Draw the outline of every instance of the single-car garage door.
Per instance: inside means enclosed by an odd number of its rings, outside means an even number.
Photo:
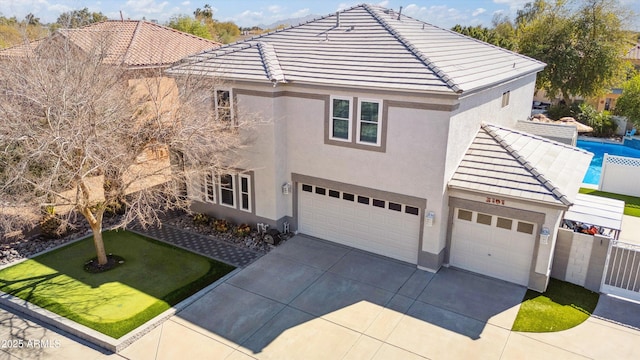
[[[530,271],[536,234],[536,224],[499,216],[457,208],[455,210],[451,238],[450,265],[486,275],[523,285],[528,285]]]
[[[299,217],[299,231],[303,233],[411,263],[416,264],[419,244],[420,209],[414,207],[381,199],[377,199],[356,194],[307,184],[300,184],[298,213]]]

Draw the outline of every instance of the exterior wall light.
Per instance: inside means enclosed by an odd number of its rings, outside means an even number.
[[[540,242],[545,245],[548,244],[549,236],[550,236],[550,232],[549,228],[545,227],[543,227],[540,234]]]
[[[291,193],[291,189],[292,187],[291,183],[287,182],[282,185],[282,194],[287,195]]]
[[[425,221],[426,226],[431,227],[433,226],[433,223],[435,219],[435,213],[432,211],[430,211],[426,214]]]

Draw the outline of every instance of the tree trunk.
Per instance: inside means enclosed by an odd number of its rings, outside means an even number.
[[[107,264],[107,260],[106,253],[103,240],[102,231],[102,224],[97,222],[90,224],[93,234],[94,244],[97,256],[98,264],[103,265]]]
[[[94,242],[98,263],[100,265],[104,265],[107,263],[107,259],[102,234],[102,222],[104,210],[99,210],[95,216],[88,207],[86,207],[81,209],[81,213],[83,214],[90,226],[93,234]]]

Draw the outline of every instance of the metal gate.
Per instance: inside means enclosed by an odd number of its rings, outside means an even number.
[[[601,292],[630,299],[640,301],[640,245],[621,242],[616,240],[611,240],[604,269],[604,273],[600,290]]]

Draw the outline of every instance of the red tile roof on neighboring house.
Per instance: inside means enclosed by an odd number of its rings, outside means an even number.
[[[33,41],[24,43],[20,45],[13,46],[2,50],[0,50],[0,56],[15,57],[24,56],[28,53],[33,51],[39,46],[43,43],[44,39],[41,39]]]
[[[167,66],[191,55],[220,47],[220,43],[202,38],[147,21],[137,20],[107,20],[76,29],[60,29],[52,36],[63,36],[83,50],[88,51],[97,45],[98,41],[104,43],[107,55],[104,62],[114,64],[122,64],[132,68],[158,67]],[[31,43],[3,50],[2,54],[8,56],[19,56],[33,50],[46,39],[42,39]]]

